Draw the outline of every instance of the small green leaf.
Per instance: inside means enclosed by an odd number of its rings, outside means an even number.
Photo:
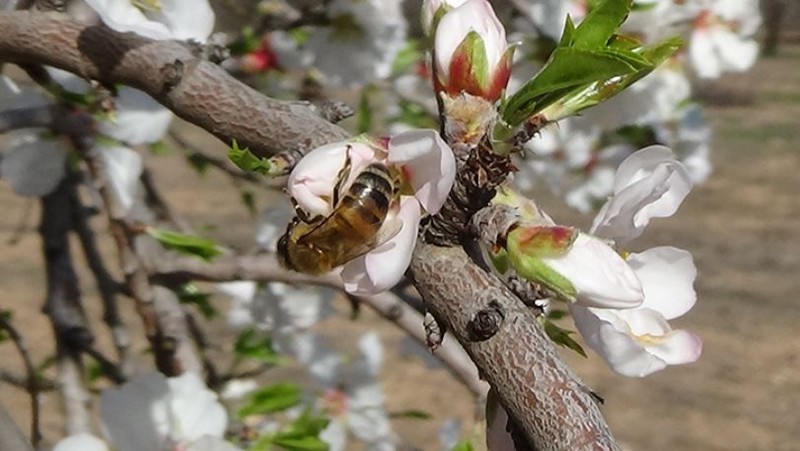
[[[255,202],[255,194],[250,190],[244,189],[240,191],[240,197],[243,204],[247,209],[251,217],[255,217],[257,214],[257,210]]]
[[[423,53],[420,49],[420,45],[419,40],[411,39],[406,42],[404,47],[399,51],[392,65],[392,73],[397,75],[404,73],[419,63],[423,56]]]
[[[241,419],[251,415],[266,414],[282,411],[299,404],[301,401],[301,390],[299,386],[290,382],[285,382],[268,386],[261,389],[252,394],[245,405],[240,409],[238,414]]]
[[[313,436],[297,437],[283,437],[279,435],[272,439],[272,443],[288,451],[326,451],[329,449],[329,445],[318,437]]]
[[[265,175],[270,173],[271,165],[267,159],[258,157],[251,152],[248,148],[239,148],[236,140],[233,140],[232,146],[229,150],[228,157],[236,166],[246,172],[254,172]]]
[[[198,175],[203,176],[207,174],[209,166],[208,160],[201,155],[192,153],[186,156],[187,161],[190,166]]]
[[[437,120],[420,105],[406,100],[399,100],[398,105],[400,110],[398,114],[389,120],[393,122],[401,122],[412,126],[415,128],[437,128]]]
[[[169,154],[171,151],[171,147],[163,140],[159,140],[159,141],[149,144],[148,147],[151,153],[158,156],[163,156]]]
[[[546,318],[553,321],[561,319],[567,316],[569,316],[568,315],[567,311],[558,309],[550,309],[546,314]]]
[[[279,364],[282,360],[280,356],[274,349],[271,338],[251,328],[247,329],[240,333],[234,345],[234,352],[240,356],[254,359],[266,364]]]
[[[368,133],[372,128],[373,124],[373,109],[370,103],[370,96],[373,91],[372,86],[367,86],[362,90],[358,105],[356,112],[356,116],[357,130],[358,134]]]
[[[471,441],[467,440],[463,440],[459,442],[450,450],[453,451],[474,451],[474,446]]]
[[[176,293],[181,304],[194,305],[206,319],[212,319],[216,317],[218,313],[211,303],[209,293],[201,291],[197,285],[193,283],[187,283],[180,286],[180,287]]]
[[[589,12],[580,24],[575,28],[572,46],[577,48],[590,49],[595,49],[604,48],[626,18],[632,4],[632,0],[606,0],[601,2]]]
[[[544,317],[538,317],[543,326],[546,333],[553,342],[561,346],[572,350],[584,357],[588,357],[583,348],[570,336],[576,332],[559,327],[559,326]]]
[[[152,227],[146,227],[146,233],[160,242],[164,247],[189,255],[195,256],[205,261],[209,261],[223,252],[212,240],[200,237]]]
[[[97,382],[100,378],[104,376],[103,366],[96,360],[90,360],[88,363],[86,375],[87,381],[90,384]]]
[[[427,420],[432,418],[432,414],[421,410],[412,409],[408,410],[403,411],[390,413],[390,418],[397,419],[397,418],[414,419]]]

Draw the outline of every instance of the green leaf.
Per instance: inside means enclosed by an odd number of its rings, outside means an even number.
[[[370,103],[370,96],[373,91],[372,86],[367,86],[362,90],[358,105],[356,112],[357,133],[361,134],[369,132],[372,128],[373,124],[372,115],[373,117],[373,109]]]
[[[198,154],[190,154],[186,156],[186,158],[188,163],[194,170],[198,175],[203,176],[207,174],[209,166],[209,163],[207,159],[203,158],[203,156]]]
[[[553,342],[561,346],[572,350],[584,357],[588,357],[583,348],[570,336],[576,332],[574,332],[560,327],[546,318],[543,317],[539,317],[546,333]]]
[[[187,283],[180,286],[176,293],[181,304],[194,305],[206,319],[212,319],[214,318],[219,314],[210,301],[210,294],[206,292],[201,291],[197,285],[193,283]]]
[[[245,330],[238,336],[234,346],[234,352],[240,356],[254,359],[266,364],[276,364],[281,363],[282,359],[280,355],[274,350],[271,338],[268,336],[260,333],[254,329],[250,328]]]
[[[396,75],[404,73],[418,64],[423,57],[423,53],[420,49],[420,45],[419,40],[411,39],[406,42],[404,47],[399,51],[392,65],[392,73]]]
[[[164,247],[189,255],[195,256],[205,261],[209,261],[223,252],[213,240],[200,237],[157,228],[147,227],[145,232],[160,242]]]
[[[626,18],[631,7],[632,0],[605,0],[600,3],[588,13],[581,23],[575,29],[572,45],[577,48],[588,49],[595,49],[604,48]]]
[[[510,98],[503,107],[503,120],[512,125],[518,125],[559,98],[572,90],[594,82],[632,73],[639,69],[631,63],[635,58],[607,50],[596,51],[568,48],[557,48],[539,73]]]
[[[163,156],[169,154],[172,150],[170,146],[163,140],[159,140],[159,141],[149,144],[148,147],[151,153],[158,156]]]
[[[272,443],[288,451],[326,451],[329,449],[329,445],[318,437],[314,436],[296,437],[287,437],[277,436],[272,439]]]
[[[228,157],[236,166],[246,172],[254,172],[266,175],[270,173],[271,165],[267,159],[258,157],[251,152],[248,148],[239,148],[236,140],[233,140],[232,146],[229,150]]]
[[[400,100],[398,104],[400,111],[398,114],[390,119],[391,122],[400,122],[411,125],[415,128],[437,128],[437,120],[420,105],[406,100]]]
[[[298,385],[287,382],[267,386],[261,389],[250,396],[247,402],[238,412],[239,417],[242,418],[253,415],[266,414],[282,411],[297,405],[301,402],[301,389]]]
[[[549,320],[553,320],[553,321],[565,318],[567,315],[568,317],[568,312],[564,310],[556,309],[550,309],[546,314],[546,318]]]
[[[255,202],[255,195],[251,190],[243,189],[240,192],[240,197],[242,202],[247,209],[251,217],[255,217],[257,214],[257,210]]]
[[[403,411],[390,413],[390,418],[396,419],[398,418],[415,419],[425,420],[433,418],[431,414],[421,410],[412,409],[408,410]]]
[[[459,442],[450,450],[453,451],[474,451],[474,445],[468,440],[463,440]]]

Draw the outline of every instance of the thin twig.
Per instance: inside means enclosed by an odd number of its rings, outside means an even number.
[[[0,315],[0,329],[5,330],[9,337],[13,342],[24,364],[26,372],[26,389],[30,395],[31,407],[31,443],[37,447],[42,438],[40,426],[40,412],[39,395],[40,387],[37,376],[37,372],[32,360],[26,341],[5,315]]]

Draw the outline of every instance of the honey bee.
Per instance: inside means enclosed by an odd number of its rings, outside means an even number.
[[[289,225],[277,245],[278,255],[282,265],[291,270],[314,275],[328,273],[334,268],[368,252],[394,236],[400,228],[400,219],[385,223],[389,211],[394,208],[399,197],[397,178],[384,163],[372,163],[358,174],[341,197],[340,192],[350,170],[350,160],[348,155],[345,166],[339,174],[333,192],[333,210],[328,216],[309,219],[303,211],[296,207],[298,214]]]

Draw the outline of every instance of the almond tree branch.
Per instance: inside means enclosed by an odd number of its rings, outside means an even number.
[[[476,363],[482,375],[497,391],[501,404],[518,423],[531,444],[537,449],[615,449],[616,445],[597,407],[575,377],[560,359],[552,344],[538,327],[534,314],[497,279],[476,266],[453,238],[466,230],[469,219],[493,195],[490,189],[466,194],[459,202],[450,204],[445,213],[458,216],[456,229],[430,228],[441,233],[442,243],[453,247],[440,247],[420,242],[413,258],[411,270],[415,284],[438,321],[452,331]],[[322,120],[308,104],[268,99],[234,79],[214,64],[195,57],[186,45],[176,42],[157,42],[134,35],[114,32],[100,25],[86,25],[58,15],[23,12],[1,12],[0,19],[0,61],[48,64],[97,80],[106,85],[121,83],[143,90],[186,120],[203,127],[228,144],[234,139],[263,156],[287,149],[303,153],[317,146],[347,138],[345,131]],[[257,273],[273,272],[274,268],[256,268],[236,262],[225,268],[216,267],[213,274],[245,279]],[[479,179],[483,174],[463,172],[458,177]],[[178,267],[171,274],[189,276],[187,267]],[[275,274],[276,280],[288,281],[285,275]],[[298,282],[312,282],[311,278],[298,277]]]
[[[25,340],[19,332],[8,319],[4,315],[0,315],[0,330],[5,331],[14,344],[24,364],[26,373],[25,388],[28,392],[31,399],[31,440],[35,446],[40,442],[42,438],[40,426],[40,408],[39,395],[40,387],[38,381],[37,371],[30,355],[29,349]]]
[[[229,145],[235,138],[239,145],[263,156],[286,150],[294,150],[302,154],[318,146],[349,137],[344,130],[322,119],[310,103],[281,101],[268,98],[234,78],[219,66],[196,56],[187,44],[175,41],[156,41],[131,33],[119,33],[104,26],[83,24],[64,15],[31,11],[0,11],[0,61],[18,63],[34,63],[54,66],[110,86],[120,83],[142,90],[167,107],[180,117],[207,130]]]

